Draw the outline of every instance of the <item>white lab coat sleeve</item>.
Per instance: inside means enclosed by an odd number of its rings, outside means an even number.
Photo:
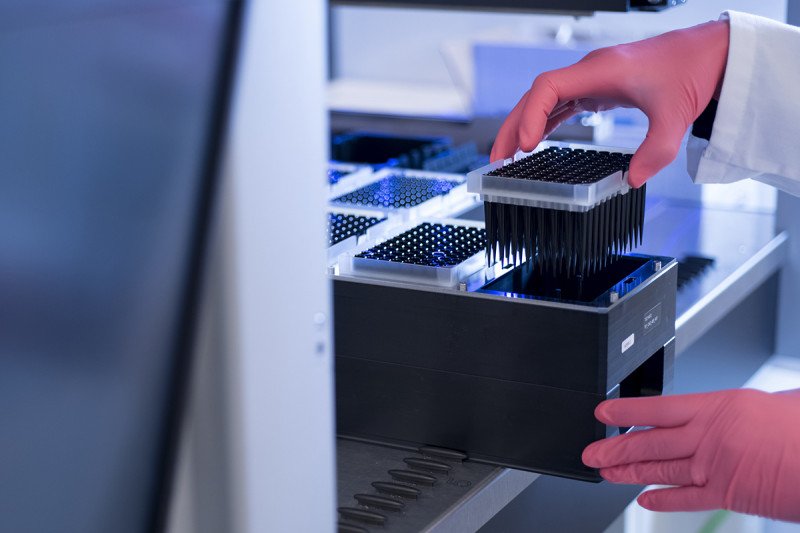
[[[728,10],[720,18],[730,20],[730,38],[728,58],[717,111],[709,141],[690,136],[687,146],[688,171],[696,183],[726,183],[751,178],[768,184],[800,197],[800,29],[765,18]]]

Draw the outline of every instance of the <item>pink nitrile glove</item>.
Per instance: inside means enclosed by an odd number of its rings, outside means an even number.
[[[636,42],[595,50],[574,65],[540,74],[508,116],[498,132],[490,157],[492,161],[512,157],[518,148],[525,152],[531,151],[561,123],[577,113],[584,111],[601,111],[621,107],[634,107],[644,112],[650,122],[646,137],[631,161],[629,179],[631,186],[638,187],[675,159],[686,131],[719,91],[726,67],[729,41],[729,23],[724,20],[711,22]]]
[[[781,520],[800,522],[800,395],[795,391],[771,393],[748,389],[738,389],[710,393],[612,400],[602,402],[595,411],[596,418],[606,424],[619,427],[646,426],[650,428],[591,443],[583,452],[583,461],[588,466],[599,469],[602,478],[615,483],[670,485],[674,487],[646,491],[637,498],[641,506],[654,511],[693,511],[723,509]]]

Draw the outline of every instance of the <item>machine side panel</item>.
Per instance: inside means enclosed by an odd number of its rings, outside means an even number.
[[[602,394],[606,392],[606,351],[608,343],[608,316],[602,313],[535,305],[510,299],[496,300],[457,293],[446,293],[334,280],[335,355],[521,382]]]
[[[606,395],[572,391],[523,383],[337,356],[337,430],[340,436],[411,447],[427,444],[467,451],[471,460],[591,481],[600,481],[596,471],[583,465],[580,458],[584,446],[606,436],[605,426],[594,420],[593,410]]]
[[[620,301],[609,313],[608,348],[608,376],[607,389],[609,390],[629,375],[654,353],[663,347],[675,336],[677,264],[672,262],[661,275],[652,280],[643,292],[636,297]]]

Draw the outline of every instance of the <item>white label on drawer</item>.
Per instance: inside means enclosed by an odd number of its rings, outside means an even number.
[[[621,347],[621,351],[622,353],[626,352],[629,348],[633,346],[635,341],[635,334],[633,333],[625,339],[622,343]]]

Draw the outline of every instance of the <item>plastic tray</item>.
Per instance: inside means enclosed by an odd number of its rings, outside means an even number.
[[[335,195],[341,191],[345,191],[352,188],[353,184],[362,183],[369,180],[373,172],[371,167],[362,165],[335,162],[331,161],[328,165],[327,170],[327,178],[330,194]]]
[[[420,219],[424,217],[448,217],[452,209],[467,198],[465,175],[446,173],[390,168],[385,168],[364,179],[351,181],[347,188],[339,188],[328,202],[335,208],[356,208],[380,211],[389,217],[398,217],[404,221]]]
[[[357,247],[359,243],[369,240],[375,240],[379,238],[391,229],[392,225],[385,215],[378,211],[374,211],[351,209],[336,209],[328,211],[328,237],[329,241],[328,252],[328,259],[329,263],[335,262],[340,255]],[[363,217],[370,220],[365,220],[362,228],[355,228],[346,234],[337,236],[332,239],[331,232],[331,215],[339,215],[357,217]]]
[[[340,274],[361,277],[400,281],[454,288],[472,274],[485,267],[485,231],[482,224],[450,219],[432,219],[412,225],[404,226],[388,233],[380,240],[369,242],[339,258]],[[422,242],[422,248],[413,247],[415,236]],[[386,250],[398,251],[392,260],[382,258],[391,256]],[[442,235],[438,239],[433,234]]]
[[[630,188],[627,180],[628,172],[618,171],[592,183],[575,184],[523,179],[500,175],[487,175],[490,173],[532,154],[540,152],[552,147],[584,150],[589,151],[631,154],[633,150],[572,143],[546,141],[539,144],[533,152],[526,153],[518,152],[514,157],[493,163],[469,173],[467,177],[469,192],[479,194],[483,201],[515,205],[522,205],[583,212],[587,211],[605,199],[619,193],[626,193]]]

